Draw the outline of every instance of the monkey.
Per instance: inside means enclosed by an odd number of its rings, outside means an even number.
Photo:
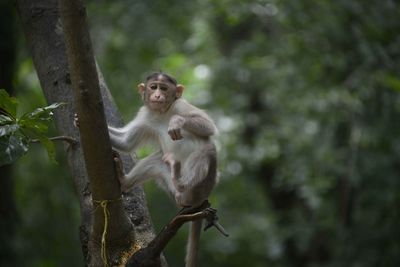
[[[108,127],[111,144],[115,150],[121,153],[131,153],[144,144],[149,143],[157,146],[157,151],[142,159],[128,172],[119,175],[122,191],[124,192],[151,179],[156,180],[159,185],[173,197],[179,207],[196,207],[202,204],[207,199],[218,180],[217,173],[217,155],[216,148],[213,138],[218,132],[216,125],[206,112],[189,103],[182,97],[184,86],[177,83],[176,79],[164,72],[155,72],[147,77],[144,83],[138,84],[138,91],[144,103],[138,112],[135,118],[122,128]],[[191,226],[186,255],[186,267],[196,267],[197,248],[201,230],[202,221],[193,221]]]

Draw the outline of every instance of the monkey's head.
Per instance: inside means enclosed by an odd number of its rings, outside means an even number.
[[[167,111],[172,104],[175,100],[181,97],[184,90],[184,86],[176,83],[178,82],[175,79],[169,75],[164,73],[157,72],[152,74],[146,78],[146,82],[138,84],[138,90],[143,100],[150,110],[162,113]]]

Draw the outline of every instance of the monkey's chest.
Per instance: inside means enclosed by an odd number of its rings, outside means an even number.
[[[165,131],[160,132],[159,139],[161,147],[163,153],[173,153],[176,160],[183,162],[195,151],[197,146],[194,138],[191,133],[182,130],[181,133],[183,137],[181,140],[175,140],[177,141],[172,140],[168,133],[166,127]]]

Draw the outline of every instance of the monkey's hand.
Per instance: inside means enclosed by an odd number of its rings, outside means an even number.
[[[170,166],[173,166],[175,163],[176,162],[173,154],[171,153],[165,153],[162,157],[163,162]]]
[[[79,128],[80,125],[79,122],[78,114],[76,112],[74,115],[74,119],[73,123],[75,127]]]
[[[173,115],[169,123],[168,132],[169,136],[170,134],[171,139],[175,141],[178,140],[182,139],[183,137],[181,133],[181,130],[185,122],[185,118],[181,116],[177,115]]]
[[[121,188],[124,189],[124,185],[126,180],[125,173],[124,175],[122,163],[119,153],[113,150],[113,159],[114,159],[116,175],[121,185]]]

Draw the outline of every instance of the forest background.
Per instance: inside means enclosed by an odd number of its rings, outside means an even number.
[[[209,111],[221,131],[218,139],[221,181],[210,200],[219,211],[220,220],[231,235],[226,239],[214,231],[205,232],[201,241],[200,266],[342,266],[400,266],[400,166],[400,77],[400,3],[391,0],[325,1],[298,0],[242,1],[238,0],[106,1],[86,1],[91,36],[96,57],[115,100],[126,122],[133,117],[141,103],[135,87],[151,70],[163,70],[173,75],[187,87],[184,95],[191,102]],[[16,266],[81,266],[83,261],[79,241],[79,209],[62,146],[57,147],[57,164],[51,164],[43,147],[32,146],[31,151],[11,166],[12,183],[2,187],[2,212],[15,212],[13,221],[1,220],[0,265],[12,262]],[[11,80],[11,84],[0,84],[21,101],[21,113],[46,105],[14,8],[9,0],[0,3],[0,81]],[[172,201],[152,183],[144,185],[155,229],[160,230],[177,211]],[[181,266],[187,233],[185,228],[168,244],[165,254],[170,266]],[[5,203],[3,198],[14,201]]]

